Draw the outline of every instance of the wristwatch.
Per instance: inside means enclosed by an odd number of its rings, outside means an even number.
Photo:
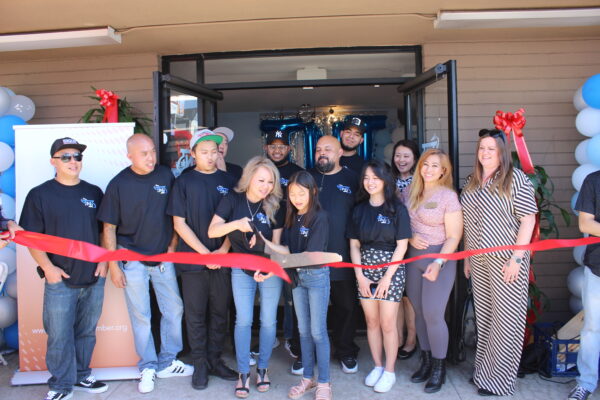
[[[521,265],[523,263],[523,259],[522,257],[518,257],[512,256],[514,257],[510,257],[513,258],[516,262],[517,264]]]
[[[440,264],[440,268],[444,266],[445,260],[441,258],[438,258],[433,261],[434,262],[435,262],[439,264]]]

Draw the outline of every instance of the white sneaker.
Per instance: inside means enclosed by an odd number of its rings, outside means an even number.
[[[157,372],[156,375],[159,378],[163,378],[191,376],[194,371],[194,366],[185,364],[182,361],[174,359],[170,365],[162,370]]]
[[[251,352],[249,359],[249,365],[252,366],[256,365],[257,363],[257,361],[254,355]]]
[[[381,367],[374,367],[370,373],[369,373],[365,379],[365,385],[369,387],[374,387],[378,381],[381,377],[384,371],[384,368],[380,366]]]
[[[142,370],[139,383],[138,384],[138,391],[143,394],[148,393],[153,391],[155,383],[154,384],[156,374],[154,369],[146,368]]]
[[[380,393],[384,393],[389,391],[392,387],[396,381],[396,377],[394,372],[384,371],[380,378],[377,382],[374,387],[374,391]]]

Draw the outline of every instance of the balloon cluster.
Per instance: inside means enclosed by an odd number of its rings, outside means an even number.
[[[573,105],[579,111],[575,122],[578,132],[589,138],[579,143],[575,151],[575,159],[581,165],[574,170],[572,177],[572,184],[576,191],[571,200],[572,211],[577,215],[575,207],[583,181],[591,173],[600,170],[600,73],[587,79],[585,83],[575,92],[573,99]],[[574,313],[578,313],[582,308],[581,293],[583,282],[584,263],[583,258],[586,246],[580,246],[573,249],[573,256],[579,266],[570,272],[567,279],[567,284],[572,296],[569,301],[570,310]]]
[[[31,99],[25,96],[15,94],[10,88],[0,87],[0,201],[3,216],[10,219],[14,219],[16,214],[15,205],[16,184],[15,179],[15,156],[14,152],[15,140],[14,125],[24,125],[35,115],[35,106]],[[14,349],[18,348],[17,317],[17,300],[16,257],[14,243],[0,250],[0,332],[0,344],[5,341],[6,345]]]

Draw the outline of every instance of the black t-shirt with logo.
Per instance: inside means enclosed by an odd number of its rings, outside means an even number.
[[[239,165],[227,162],[226,161],[226,166],[227,172],[228,172],[234,176],[236,185],[239,180],[240,180],[243,173],[243,168]]]
[[[168,167],[158,165],[151,173],[144,175],[137,174],[129,167],[125,168],[110,181],[98,213],[98,220],[117,226],[117,244],[125,248],[146,255],[151,255],[165,252],[172,238],[173,232],[172,218],[166,213],[170,191],[175,178]]]
[[[369,248],[387,251],[394,251],[396,247],[396,240],[409,239],[412,235],[410,224],[410,219],[406,208],[399,200],[394,202],[395,213],[386,212],[383,205],[377,207],[371,206],[368,200],[356,205],[353,210],[351,220],[348,225],[346,236],[349,239],[355,239],[359,240],[361,244],[361,248]]]
[[[192,170],[176,179],[171,192],[167,214],[184,218],[187,224],[206,248],[210,251],[216,250],[223,244],[224,238],[208,238],[208,228],[213,217],[220,200],[232,190],[236,182],[234,176],[219,169],[212,173],[203,173],[196,170]],[[188,264],[176,264],[178,272],[191,272],[203,270],[205,266]],[[177,252],[196,252],[181,237],[178,242]]]
[[[291,228],[285,228],[283,232],[283,243],[289,247],[290,253],[299,253],[307,251],[327,251],[327,247],[329,235],[329,220],[328,213],[324,210],[319,210],[307,224],[305,220],[306,215],[299,215],[295,217]]]
[[[289,180],[293,174],[299,171],[301,171],[304,169],[293,163],[289,162],[282,167],[277,167],[279,171],[280,175],[280,183],[282,190],[282,199],[280,203],[280,207],[277,213],[276,218],[279,224],[283,225],[285,220],[287,201],[287,195]]]
[[[355,200],[355,195],[358,188],[358,179],[356,174],[351,170],[344,166],[339,172],[329,175],[321,174],[315,167],[308,171],[313,175],[319,189],[319,199],[322,206],[328,213],[330,224],[327,251],[341,254],[343,261],[350,262],[349,251],[349,243],[345,236],[347,221],[349,220]],[[352,268],[336,268],[331,271],[331,281],[354,279],[354,272]]]
[[[588,175],[583,182],[575,207],[576,211],[592,214],[596,222],[600,222],[600,171]],[[586,251],[584,257],[584,264],[590,268],[595,275],[600,276],[600,244],[591,244],[586,247]]]
[[[340,159],[340,165],[345,166],[353,171],[357,174],[357,178],[359,178],[362,171],[363,166],[367,161],[357,154],[350,156],[342,156]]]
[[[96,218],[98,207],[102,200],[102,192],[100,188],[82,180],[77,185],[66,186],[53,179],[31,189],[27,196],[21,213],[20,224],[25,230],[88,242],[99,246],[99,239],[100,225]],[[97,264],[76,259],[48,253],[48,257],[54,265],[63,269],[71,277],[63,280],[67,286],[75,288],[87,287],[95,283],[98,279],[94,275]]]

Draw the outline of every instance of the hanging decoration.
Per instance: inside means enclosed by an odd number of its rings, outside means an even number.
[[[104,109],[104,115],[101,122],[106,122],[113,123],[118,122],[118,102],[119,96],[112,91],[108,91],[104,89],[96,89],[96,94],[100,99],[99,103]]]
[[[535,173],[533,165],[525,140],[522,130],[526,124],[526,120],[524,116],[525,111],[522,107],[514,113],[500,111],[499,109],[493,119],[496,128],[505,132],[510,143],[512,131],[517,152],[523,171],[527,174],[531,174]]]

